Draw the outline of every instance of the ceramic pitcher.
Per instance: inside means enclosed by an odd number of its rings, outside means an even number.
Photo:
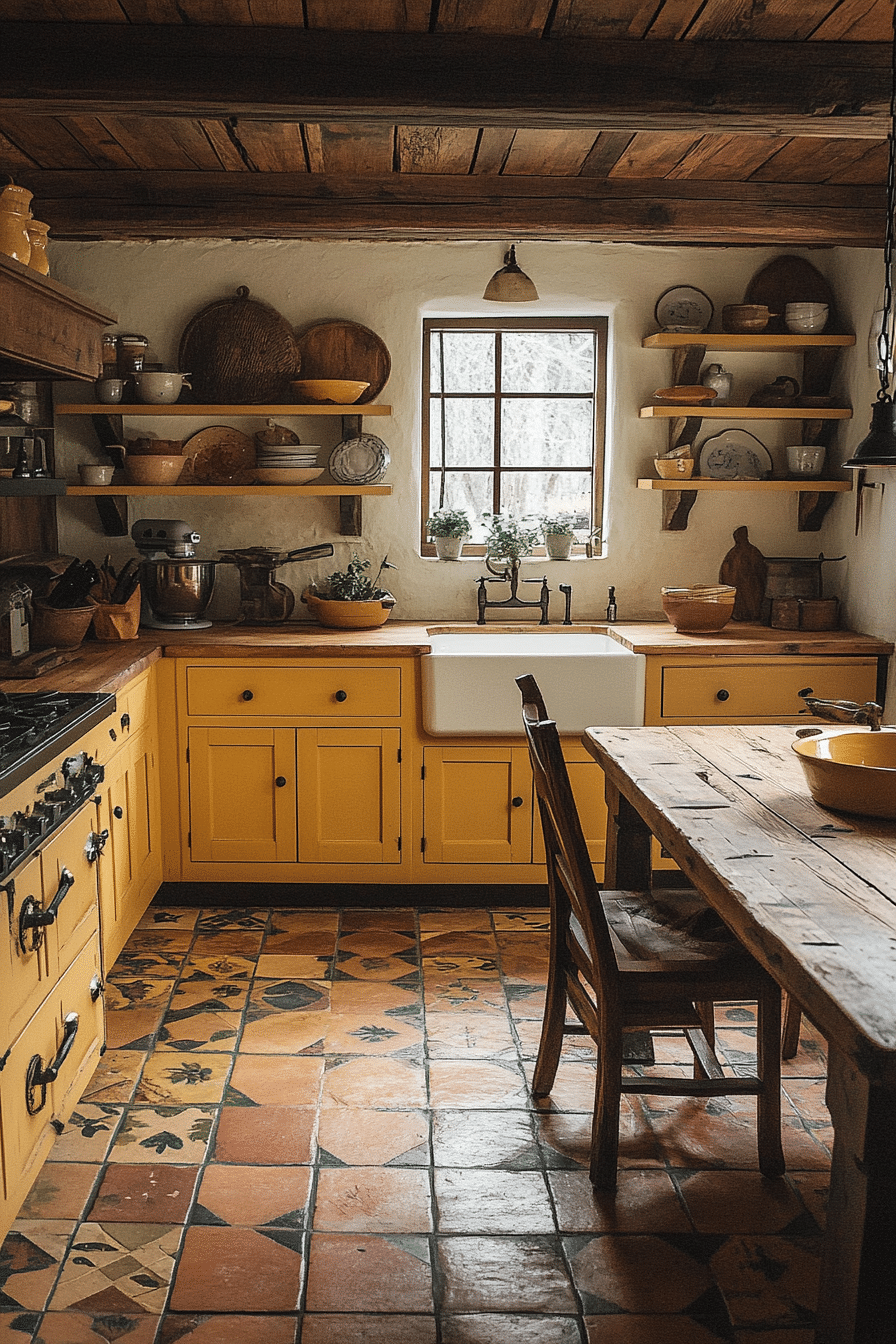
[[[732,375],[716,362],[709,365],[703,375],[702,380],[703,385],[716,391],[716,399],[718,403],[728,401],[731,393]]]
[[[31,192],[10,182],[0,193],[0,253],[11,257],[25,265],[29,264],[31,253],[31,244],[28,233],[30,203],[32,198]]]
[[[27,223],[27,233],[31,248],[30,256],[28,264],[31,268],[44,275],[49,275],[50,267],[46,248],[49,226],[44,223],[31,219]]]

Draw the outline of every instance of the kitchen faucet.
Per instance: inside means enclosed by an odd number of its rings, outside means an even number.
[[[523,579],[524,583],[541,583],[541,591],[538,599],[534,601],[526,601],[518,597],[520,559],[515,556],[503,570],[493,569],[489,557],[486,557],[486,567],[495,578],[479,577],[477,599],[478,613],[477,624],[485,625],[485,613],[488,608],[539,608],[541,612],[540,625],[549,625],[548,609],[550,590],[547,584],[546,577]],[[491,601],[487,597],[485,584],[510,581],[510,596],[502,601]]]

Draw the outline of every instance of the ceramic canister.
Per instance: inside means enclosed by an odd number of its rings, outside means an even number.
[[[25,265],[29,264],[31,253],[31,243],[28,232],[30,203],[32,198],[32,193],[26,189],[11,183],[0,190],[0,253],[11,257]]]
[[[50,266],[46,248],[49,225],[35,220],[29,219],[27,225],[27,232],[31,249],[28,265],[42,275],[49,275]]]

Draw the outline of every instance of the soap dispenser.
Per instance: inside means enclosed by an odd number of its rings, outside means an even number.
[[[716,392],[715,404],[729,402],[731,391],[732,375],[723,369],[722,364],[714,363],[708,366],[702,377],[702,385],[712,389]]]

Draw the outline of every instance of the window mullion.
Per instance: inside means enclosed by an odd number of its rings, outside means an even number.
[[[502,354],[502,333],[499,329],[495,334],[494,359],[495,357],[494,380],[495,391],[493,401],[494,452],[493,513],[500,513],[502,506],[502,448],[501,435],[502,413],[502,391],[501,376]]]

